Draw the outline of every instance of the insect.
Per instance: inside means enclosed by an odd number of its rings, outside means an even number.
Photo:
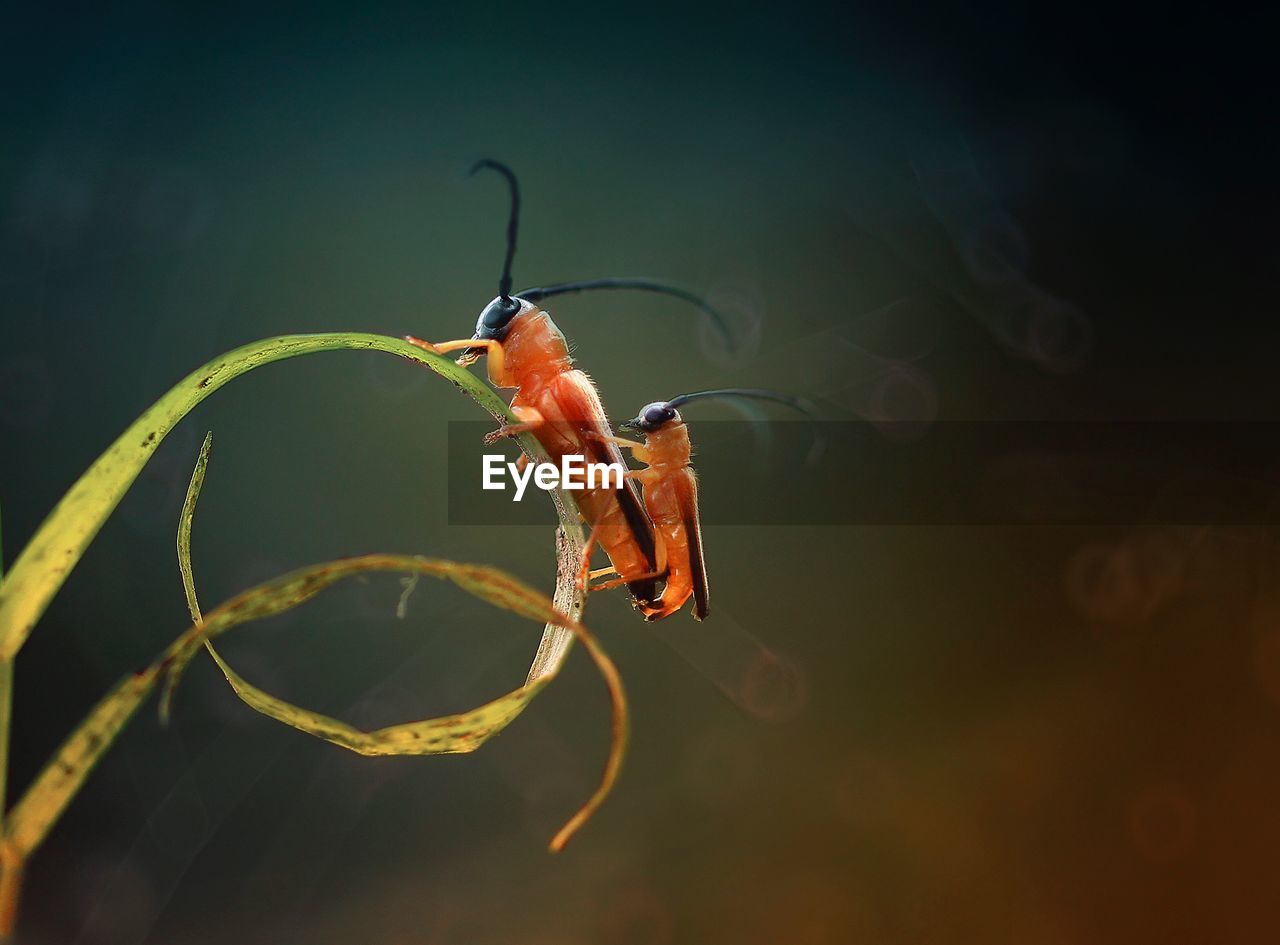
[[[758,399],[781,403],[814,418],[817,409],[806,399],[763,389],[729,388],[688,393],[644,406],[636,418],[618,425],[621,430],[633,430],[644,434],[644,443],[611,436],[613,446],[628,449],[647,468],[628,472],[627,477],[641,483],[644,503],[654,529],[657,570],[667,578],[659,600],[638,605],[647,620],[655,621],[677,613],[692,596],[694,620],[702,621],[708,616],[709,591],[703,552],[696,475],[690,463],[692,450],[688,430],[678,408],[693,401],[716,399]],[[580,583],[587,588],[590,579],[610,574],[613,568],[589,571],[589,557],[595,536],[594,532],[588,542]],[[589,587],[593,591],[618,586],[620,578]],[[815,462],[822,443],[817,436],[809,460]]]
[[[473,338],[433,344],[411,336],[405,340],[439,354],[461,350],[457,363],[466,366],[486,355],[489,381],[496,387],[516,390],[510,405],[519,422],[503,426],[486,437],[486,443],[527,431],[537,438],[554,462],[567,455],[583,455],[589,463],[598,462],[624,464],[595,385],[584,372],[574,367],[564,335],[538,303],[558,295],[605,289],[635,289],[669,294],[691,303],[704,311],[727,340],[732,340],[722,314],[694,294],[648,279],[605,279],[553,284],[512,294],[512,268],[519,225],[520,193],[516,176],[508,166],[488,159],[477,162],[471,172],[489,168],[507,179],[511,199],[506,252],[497,295],[480,313]],[[657,598],[657,579],[662,575],[656,559],[653,531],[634,481],[624,480],[619,489],[584,489],[575,493],[579,510],[638,606],[652,606]]]

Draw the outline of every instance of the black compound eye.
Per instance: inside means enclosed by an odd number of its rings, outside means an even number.
[[[641,416],[646,428],[655,429],[675,418],[675,410],[665,403],[655,403],[647,406],[642,412]]]
[[[499,297],[490,302],[481,313],[477,322],[476,331],[477,337],[493,338],[500,341],[500,336],[504,333],[514,316],[520,312],[521,308],[520,302],[516,298],[506,299]]]

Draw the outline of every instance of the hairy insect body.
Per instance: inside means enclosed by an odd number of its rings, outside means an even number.
[[[472,173],[488,169],[506,179],[511,198],[504,260],[496,297],[480,312],[473,337],[434,344],[409,336],[407,340],[437,354],[462,351],[457,363],[466,366],[486,355],[489,379],[495,387],[516,390],[510,408],[519,422],[506,425],[485,440],[524,433],[535,436],[556,464],[567,455],[583,456],[586,463],[625,466],[619,447],[643,449],[645,445],[615,438],[591,378],[573,367],[564,336],[538,303],[554,296],[599,290],[637,290],[669,295],[694,305],[710,319],[732,348],[732,337],[724,317],[705,300],[685,290],[646,278],[611,278],[559,283],[513,292],[512,272],[520,218],[520,189],[515,173],[503,163],[486,158],[473,165]],[[688,464],[688,439],[681,422],[680,433],[669,440],[671,474],[654,485],[651,507],[660,511],[664,522],[663,545],[676,570],[658,557],[657,541],[636,482],[642,473],[629,473],[619,488],[589,487],[575,492],[576,504],[592,530],[583,559],[582,586],[598,574],[590,570],[590,548],[603,546],[613,566],[598,573],[617,573],[618,578],[592,587],[596,591],[626,583],[637,605],[653,620],[675,611],[691,594],[695,599],[695,618],[706,615],[706,587],[698,528],[696,479]],[[657,597],[657,580],[665,578],[667,590],[661,599]],[[662,456],[668,439],[657,441],[654,450]]]
[[[690,597],[694,598],[693,617],[700,621],[708,615],[709,595],[702,546],[698,505],[698,487],[696,475],[690,464],[691,447],[686,424],[677,421],[668,423],[646,434],[644,446],[633,448],[633,455],[648,466],[633,475],[643,485],[643,501],[653,524],[659,569],[667,572],[665,586],[660,599],[651,606],[642,606],[641,610],[649,620],[662,619],[680,610]]]
[[[609,441],[612,431],[594,384],[584,372],[573,367],[565,338],[546,312],[527,302],[522,302],[522,311],[512,321],[497,359],[490,350],[487,367],[492,385],[517,390],[510,406],[557,464],[564,455],[584,455],[587,463],[625,463],[617,446]],[[573,493],[579,509],[620,576],[630,580],[627,584],[641,606],[653,603],[657,585],[651,575],[656,571],[651,528],[634,482],[624,481],[621,489],[585,489]]]

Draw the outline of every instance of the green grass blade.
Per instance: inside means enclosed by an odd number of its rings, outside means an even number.
[[[472,752],[514,720],[552,678],[548,677],[537,683],[524,686],[471,710],[452,715],[399,724],[372,731],[360,730],[347,723],[295,705],[273,696],[244,680],[210,647],[211,654],[233,689],[242,701],[260,713],[303,732],[365,756],[431,755]]]
[[[126,430],[69,490],[15,561],[7,577],[0,584],[0,661],[14,658],[51,599],[161,441],[190,410],[227,382],[262,365],[298,356],[337,350],[378,350],[424,364],[453,383],[490,414],[505,421],[511,416],[497,394],[473,375],[446,358],[434,355],[399,339],[366,333],[334,333],[283,336],[252,343],[211,360],[178,383]],[[521,443],[539,455],[535,441],[524,436]]]
[[[184,501],[177,536],[177,553],[182,580],[190,615],[194,624],[203,623],[195,588],[190,553],[191,536],[195,507],[205,478],[212,444],[212,433],[210,430],[203,441]]]
[[[280,699],[251,684],[232,669],[216,651],[207,635],[203,643],[238,697],[256,711],[303,732],[365,756],[450,754],[474,751],[513,721],[558,671],[561,659],[540,668],[536,662],[525,685],[481,706],[462,713],[364,731],[349,724]],[[560,849],[574,831],[590,816],[608,794],[617,775],[625,747],[627,713],[623,691],[614,665],[583,629],[578,630],[588,638],[588,651],[606,677],[614,707],[613,744],[602,783],[590,800],[553,840],[552,849]],[[190,544],[194,512],[207,470],[213,435],[209,432],[203,442],[185,498],[177,534],[177,556],[188,605],[195,627],[203,627],[191,561]],[[578,612],[571,615],[577,622],[582,600],[577,585],[580,557],[560,530],[557,534],[557,599],[549,603],[555,615],[568,612],[577,602]],[[510,599],[509,585],[490,588],[493,572],[488,570],[483,575],[459,570],[456,581],[482,598],[500,594],[499,606],[505,606]],[[540,601],[534,619],[543,620],[546,601]],[[422,572],[414,571],[406,592],[421,578]],[[168,699],[162,703],[162,717],[167,715]]]
[[[556,536],[558,570],[554,602],[556,610],[580,622],[586,601],[586,590],[579,586],[577,578],[585,551],[585,541],[582,529],[574,513],[561,492],[557,491],[551,494],[561,520]],[[526,686],[557,673],[567,656],[575,637],[570,631],[556,624],[547,623],[526,678]]]
[[[448,579],[484,600],[547,623],[525,685],[469,713],[363,733],[333,719],[335,737],[366,737],[401,748],[448,733],[433,750],[471,750],[511,721],[558,671],[574,639],[581,639],[607,681],[613,706],[613,744],[599,789],[551,843],[557,850],[603,800],[616,777],[625,748],[627,726],[625,698],[616,668],[579,621],[585,595],[573,585],[584,542],[576,510],[564,493],[552,493],[561,526],[557,534],[560,569],[554,602],[495,569],[424,559],[379,555],[316,566],[248,591],[214,611],[210,623],[202,623],[191,570],[189,547],[192,518],[212,440],[206,436],[184,507],[177,547],[194,625],[153,665],[120,681],[73,732],[3,821],[3,838],[4,924],[11,925],[23,862],[46,835],[104,753],[164,672],[168,672],[164,706],[198,645],[236,625],[286,611],[343,577],[372,570],[401,570]],[[0,562],[0,710],[8,709],[14,659],[51,600],[161,441],[188,412],[225,383],[261,365],[303,355],[338,350],[378,350],[423,364],[450,381],[501,423],[514,418],[497,394],[455,363],[396,338],[362,333],[335,333],[274,337],[228,352],[189,374],[135,421],[90,467],[59,502],[5,576]],[[247,684],[213,652],[213,656],[248,703],[282,716],[292,707]],[[536,439],[522,434],[521,445],[535,459],[546,458]],[[0,745],[7,744],[8,718],[0,718]]]
[[[12,659],[0,660],[0,817],[6,809],[8,764],[12,710],[13,681],[14,677],[14,664]],[[0,581],[4,580],[3,531],[0,526]],[[0,864],[0,872],[4,866]]]
[[[559,667],[550,669],[539,678],[474,709],[452,715],[405,723],[367,732],[338,720],[274,697],[240,677],[211,647],[210,640],[245,622],[272,615],[303,602],[342,578],[377,571],[397,571],[449,580],[478,598],[536,621],[562,626],[579,638],[607,684],[612,706],[611,747],[600,784],[588,801],[553,839],[551,848],[558,851],[604,801],[617,778],[627,743],[628,713],[624,689],[615,665],[584,626],[558,611],[554,602],[511,576],[493,568],[418,557],[387,555],[370,555],[318,565],[289,574],[239,595],[190,628],[169,650],[162,716],[167,715],[173,692],[192,656],[202,644],[207,647],[237,695],[253,709],[289,726],[366,756],[449,754],[471,752],[508,725],[551,680]],[[570,550],[560,560],[561,587],[575,582],[580,558]],[[186,561],[184,580],[194,601],[188,548],[180,544],[180,559]]]
[[[16,919],[19,898],[21,894],[23,863],[21,854],[5,842],[0,842],[0,944],[9,942]],[[7,809],[7,783],[10,734],[12,720],[13,659],[0,661],[0,818]],[[4,574],[3,531],[0,527],[0,582]]]
[[[343,578],[380,571],[417,573],[450,581],[492,603],[541,622],[560,622],[581,639],[610,684],[614,708],[614,733],[625,732],[625,700],[616,668],[582,625],[556,613],[551,600],[503,572],[491,568],[409,556],[371,555],[312,566],[264,583],[241,594],[205,615],[204,623],[188,628],[150,667],[122,679],[98,704],[62,745],[4,820],[2,850],[20,865],[41,842],[120,731],[166,672],[170,691],[191,658],[204,641],[240,625],[290,610]],[[521,689],[533,691],[504,696],[469,713],[396,727],[402,734],[382,737],[385,745],[400,745],[402,755],[406,746],[440,736],[447,730],[455,745],[486,738],[515,716],[545,682]],[[594,810],[617,774],[626,741],[616,740],[605,768],[605,779],[583,811]],[[585,818],[581,810],[565,829],[576,828]]]
[[[263,714],[302,731],[366,756],[457,753],[473,751],[512,721],[551,677],[546,677],[538,684],[525,686],[469,712],[366,732],[341,721],[297,706],[269,694],[240,677],[214,649],[211,639],[203,643],[237,695],[248,705]],[[202,444],[184,502],[177,535],[177,554],[185,593],[194,626],[203,624],[195,586],[190,547],[195,508],[206,475],[212,440],[210,432]],[[412,579],[417,580],[422,575],[415,571]]]
[[[336,582],[356,575],[377,572],[416,573],[452,582],[464,590],[498,607],[541,622],[561,625],[581,636],[581,624],[556,611],[553,602],[544,595],[515,578],[495,568],[416,556],[381,554],[371,554],[314,565],[285,575],[246,591],[205,615],[202,624],[192,626],[171,646],[166,695],[167,701],[194,654],[207,639],[214,639],[241,624],[282,613],[309,599]]]
[[[103,698],[60,748],[5,819],[5,842],[24,859],[39,845],[97,763],[155,685],[163,665],[158,662],[139,673],[125,677]]]

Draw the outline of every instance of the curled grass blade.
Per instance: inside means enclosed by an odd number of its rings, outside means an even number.
[[[484,601],[533,620],[563,627],[580,640],[607,684],[612,708],[611,745],[601,782],[589,800],[553,838],[550,849],[558,851],[601,805],[615,783],[625,752],[628,728],[625,692],[616,666],[581,622],[557,611],[553,601],[511,576],[495,568],[413,556],[377,554],[344,559],[302,569],[244,592],[208,614],[173,644],[168,651],[162,713],[166,713],[179,679],[200,646],[244,623],[281,613],[307,600],[337,581],[356,575],[382,571],[416,574],[449,581]],[[556,674],[549,673],[475,709],[458,714],[396,725],[370,732],[276,698],[244,680],[216,652],[213,656],[240,698],[256,710],[283,723],[363,755],[421,755],[471,752],[505,727]],[[569,584],[575,582],[579,559],[566,541],[559,569]]]
[[[16,560],[0,587],[0,662],[15,657],[49,602],[161,441],[190,410],[227,382],[262,365],[307,354],[339,350],[375,350],[393,354],[424,365],[454,384],[486,411],[504,422],[512,418],[503,401],[483,382],[448,359],[423,350],[400,339],[373,334],[348,332],[281,336],[255,342],[219,356],[189,374],[148,409],[104,452],[63,497]],[[521,436],[522,446],[541,457],[540,449],[531,437]]]
[[[180,518],[176,542],[179,565],[188,608],[194,625],[203,623],[195,588],[190,553],[191,537],[195,508],[205,477],[212,445],[212,430],[205,435],[185,498]]]
[[[468,753],[474,751],[514,720],[551,679],[519,688],[472,710],[452,715],[395,725],[372,731],[361,730],[347,723],[301,707],[273,696],[243,679],[210,647],[211,654],[232,688],[242,701],[260,713],[308,734],[368,757]]]
[[[0,659],[0,816],[2,816],[7,804],[7,786],[8,762],[12,707],[12,695],[14,672],[14,663],[12,659]],[[3,531],[0,527],[0,583],[4,576]],[[4,865],[0,865],[1,873]]]
[[[329,586],[348,577],[375,572],[419,573],[426,576],[449,581],[482,600],[530,619],[564,626],[580,638],[584,636],[581,624],[555,611],[551,599],[497,568],[408,555],[371,554],[337,560],[300,569],[245,591],[203,616],[203,624],[191,627],[171,646],[165,697],[167,701],[191,659],[206,639],[214,639],[241,624],[280,614],[310,599]]]
[[[215,650],[208,635],[203,643],[239,698],[256,711],[301,731],[366,756],[446,754],[472,752],[512,722],[555,675],[567,650],[561,647],[558,660],[541,664],[536,660],[524,685],[469,712],[391,726],[369,732],[278,698],[242,679]],[[618,776],[627,740],[628,716],[623,686],[614,665],[579,621],[584,597],[577,580],[581,562],[580,551],[559,529],[557,533],[557,587],[550,618],[540,610],[548,605],[545,599],[533,602],[512,592],[512,579],[490,588],[495,572],[459,569],[454,582],[501,607],[519,599],[534,612],[525,614],[546,622],[548,628],[566,626],[584,640],[584,645],[604,677],[609,690],[612,707],[611,748],[601,783],[588,801],[554,837],[550,848],[558,852],[604,801]],[[177,554],[186,598],[195,629],[204,626],[194,582],[190,545],[195,508],[205,478],[212,441],[210,432],[203,442],[184,501],[177,536]],[[405,592],[419,580],[423,572],[413,571]],[[167,716],[168,698],[162,702],[162,717]],[[398,615],[405,603],[402,595]]]
[[[512,721],[551,677],[546,677],[538,683],[524,686],[470,712],[398,725],[371,732],[362,731],[344,722],[295,705],[271,695],[240,677],[215,650],[211,640],[206,637],[204,645],[238,696],[256,711],[299,730],[366,756],[413,754],[420,755],[473,751]],[[202,444],[185,498],[177,535],[177,555],[185,594],[194,626],[203,626],[203,620],[195,587],[190,546],[195,509],[206,474],[212,441],[210,432]],[[167,722],[168,698],[162,702],[162,716]],[[415,583],[422,575],[414,571],[412,579]]]
[[[258,712],[297,729],[366,756],[447,754],[472,752],[512,722],[558,671],[559,661],[513,691],[467,712],[391,726],[369,732],[273,696],[239,676],[214,649],[211,637],[234,626],[233,622],[220,629],[205,622],[200,611],[191,560],[190,543],[195,510],[207,469],[212,440],[210,432],[202,444],[184,502],[177,535],[177,555],[186,596],[195,631],[239,698]],[[479,598],[552,627],[564,628],[580,639],[607,683],[612,707],[611,748],[600,785],[588,801],[554,837],[550,848],[558,851],[602,803],[618,776],[627,740],[627,710],[624,690],[615,665],[579,620],[583,596],[577,585],[581,553],[560,529],[557,533],[557,597],[550,602],[536,591],[496,569],[418,558],[400,560],[417,566],[408,569],[414,583],[425,574],[447,578]],[[169,678],[161,712],[166,716],[173,690],[192,649],[179,640],[168,668]],[[310,579],[337,580],[330,565],[328,573],[315,570],[300,582],[286,578],[281,584],[285,597],[308,595]],[[385,565],[395,563],[393,556],[368,556]],[[334,564],[358,569],[357,558]],[[258,601],[250,610],[264,606]]]
[[[399,339],[362,332],[280,336],[253,343],[217,357],[184,378],[123,432],[67,492],[5,575],[0,564],[0,809],[4,805],[14,659],[63,582],[163,439],[188,412],[225,383],[261,365],[302,355],[335,350],[379,350],[426,366],[450,381],[501,423],[515,418],[497,394],[455,363]],[[0,939],[6,939],[14,925],[25,859],[43,839],[100,758],[174,659],[189,661],[190,654],[174,645],[153,665],[119,682],[66,741],[0,825]],[[520,690],[480,708],[490,735],[504,726],[561,666],[573,640],[580,635],[611,685],[616,738],[601,786],[586,806],[594,811],[616,776],[625,742],[625,703],[615,669],[578,621],[585,597],[564,575],[575,574],[585,541],[575,508],[564,492],[551,493],[559,517],[558,548],[573,555],[573,567],[563,568],[537,653],[526,680],[527,698],[512,699]],[[189,546],[191,518],[212,441],[206,436],[186,503],[178,541],[194,625],[179,643],[195,631],[207,642],[190,574]],[[460,569],[451,578],[491,602],[508,601],[510,608],[525,614],[541,610],[488,574]],[[240,616],[239,622],[286,610],[320,590],[288,589],[284,602],[259,599]],[[525,452],[540,460],[546,457],[537,441],[526,433],[518,437]],[[585,819],[580,811],[571,823],[575,828]]]
[[[245,623],[288,611],[340,580],[356,575],[384,571],[414,573],[448,580],[494,604],[540,621],[562,624],[579,639],[605,676],[613,704],[615,738],[599,789],[552,842],[557,850],[599,805],[616,777],[625,748],[626,702],[616,668],[583,626],[556,612],[552,601],[498,569],[409,556],[370,555],[317,565],[288,574],[244,592],[205,615],[203,623],[190,627],[150,666],[121,680],[65,741],[5,819],[0,851],[7,869],[20,872],[22,863],[40,844],[96,764],[143,701],[165,673],[169,694],[189,661],[205,641]],[[414,745],[446,732],[455,745],[484,740],[518,713],[517,700],[510,694],[468,713],[428,722],[441,723],[387,739],[387,744]],[[524,702],[545,684],[545,680],[532,686]]]
[[[63,744],[5,818],[4,844],[24,860],[39,845],[102,756],[156,684],[163,666],[158,662],[135,674],[125,677],[102,699]]]

